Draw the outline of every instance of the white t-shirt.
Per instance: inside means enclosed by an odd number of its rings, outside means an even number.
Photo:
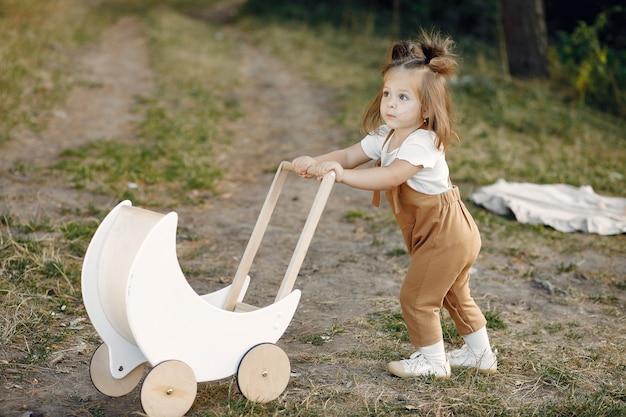
[[[369,134],[361,140],[361,146],[366,155],[373,160],[381,159],[381,166],[388,166],[396,159],[404,160],[415,166],[423,166],[422,170],[408,180],[407,184],[412,188],[422,193],[431,195],[440,194],[450,189],[449,170],[443,150],[436,147],[436,134],[432,131],[420,129],[410,134],[399,147],[391,152],[387,152],[391,139],[384,143],[390,129],[387,125],[383,125],[376,131]]]

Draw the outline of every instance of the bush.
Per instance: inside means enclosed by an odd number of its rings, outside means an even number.
[[[572,91],[572,99],[581,104],[585,104],[605,112],[621,117],[626,116],[626,92],[620,86],[626,85],[626,52],[609,46],[601,41],[603,32],[610,30],[610,18],[612,14],[621,14],[625,11],[618,6],[607,11],[600,13],[592,25],[580,22],[574,31],[570,34],[563,32],[558,33],[557,40],[551,53],[551,74],[553,79]]]

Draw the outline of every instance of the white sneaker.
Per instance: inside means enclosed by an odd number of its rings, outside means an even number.
[[[396,376],[403,378],[426,376],[434,376],[435,378],[446,379],[450,378],[451,371],[449,362],[447,358],[444,364],[435,364],[428,360],[424,355],[417,351],[411,355],[409,359],[395,361],[388,363],[387,368],[390,373]]]
[[[497,350],[486,352],[482,355],[475,354],[467,345],[463,345],[461,349],[453,350],[448,353],[448,357],[451,368],[476,368],[479,372],[487,374],[493,374],[497,372]]]

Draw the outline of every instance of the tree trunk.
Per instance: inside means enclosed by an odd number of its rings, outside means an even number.
[[[549,77],[548,68],[548,51],[547,32],[543,0],[502,0],[502,19],[509,65],[509,71],[512,76],[545,78]]]
[[[395,38],[399,37],[401,32],[400,27],[400,10],[401,0],[393,0],[392,7],[392,19],[391,36]]]

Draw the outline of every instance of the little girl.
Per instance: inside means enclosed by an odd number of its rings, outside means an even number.
[[[497,359],[490,346],[485,318],[471,296],[469,287],[470,269],[479,254],[481,242],[477,226],[460,198],[458,188],[450,183],[445,153],[454,134],[451,124],[451,104],[446,81],[455,72],[456,64],[452,39],[423,32],[421,40],[416,43],[405,41],[393,44],[389,50],[381,88],[366,110],[361,125],[363,132],[370,132],[359,143],[317,157],[301,156],[291,162],[299,176],[308,178],[307,169],[316,167],[319,181],[329,171],[336,171],[336,181],[355,188],[374,191],[374,205],[379,204],[379,190],[383,190],[394,212],[410,255],[410,264],[400,292],[400,303],[412,345],[418,350],[407,359],[391,362],[386,366],[389,372],[402,378],[428,375],[449,379],[451,367],[471,367],[485,373],[496,373]],[[446,355],[440,319],[440,310],[443,305],[448,310],[465,342],[464,346]],[[353,169],[375,159],[374,168]]]

